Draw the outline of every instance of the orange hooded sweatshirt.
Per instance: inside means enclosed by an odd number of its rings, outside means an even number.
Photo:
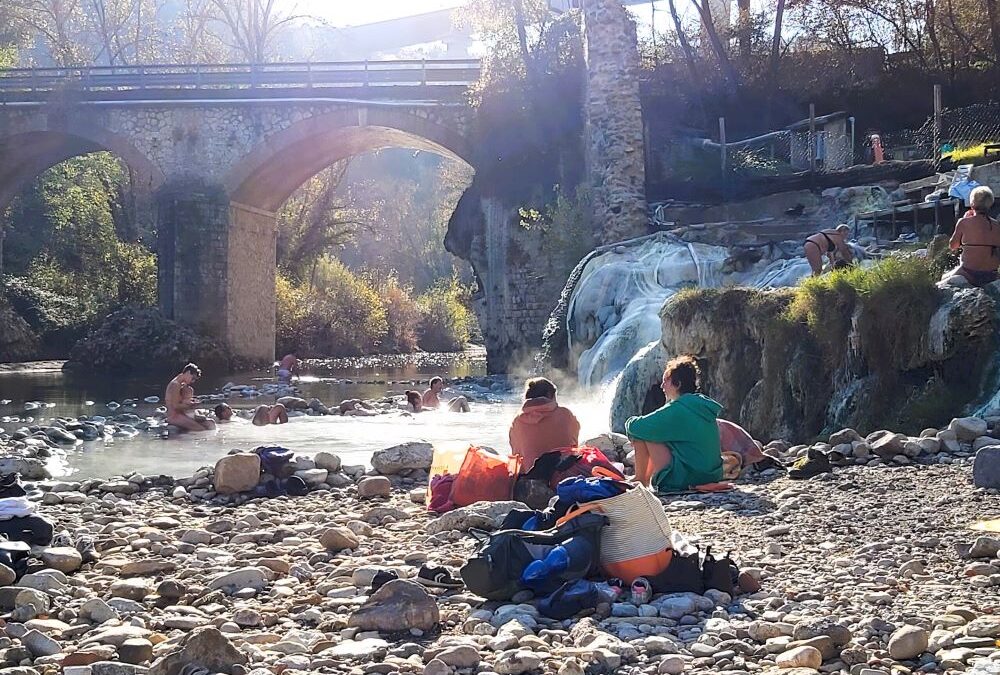
[[[514,418],[509,431],[509,438],[512,454],[522,456],[521,472],[525,473],[529,471],[540,456],[548,452],[560,448],[577,446],[579,441],[580,423],[569,409],[560,406],[552,399],[541,397],[526,400],[523,404],[521,412]]]

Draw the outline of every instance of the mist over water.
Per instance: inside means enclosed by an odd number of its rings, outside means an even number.
[[[514,380],[515,392],[494,402],[473,402],[470,414],[430,411],[414,415],[391,414],[374,417],[293,417],[287,425],[256,427],[242,419],[220,426],[215,432],[189,433],[165,440],[143,433],[134,438],[82,443],[50,459],[53,476],[77,479],[112,476],[137,471],[146,475],[190,475],[199,468],[213,464],[232,449],[249,450],[262,445],[281,445],[309,457],[323,450],[341,455],[344,464],[369,465],[372,452],[407,441],[424,440],[443,448],[484,445],[508,452],[508,428],[520,407],[520,383]],[[71,378],[57,372],[0,373],[0,399],[11,399],[10,403],[0,405],[0,425],[9,431],[53,418],[133,413],[141,417],[151,415],[159,404],[139,403],[135,409],[110,411],[107,402],[161,396],[166,383],[154,378]],[[439,374],[451,377],[486,374],[483,364],[457,361],[441,371],[426,372],[410,367],[389,369],[368,367],[345,370],[330,377],[307,375],[297,384],[304,398],[316,397],[332,406],[347,398],[376,398],[418,387],[405,383]],[[583,391],[567,384],[560,391],[559,401],[572,409],[582,423],[581,441],[608,430],[608,407],[597,391]],[[227,381],[260,385],[274,380],[263,373],[246,373],[202,379],[195,387],[199,395],[214,393]],[[235,408],[251,408],[274,400],[273,395],[227,401]],[[404,380],[398,384],[364,384],[358,380]],[[40,401],[47,405],[37,410],[25,411],[26,401]],[[345,376],[355,381],[343,383]]]

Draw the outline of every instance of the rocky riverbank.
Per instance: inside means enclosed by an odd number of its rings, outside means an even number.
[[[8,675],[64,672],[70,675],[175,674],[194,662],[212,672],[265,675],[295,670],[358,674],[408,672],[434,675],[613,672],[634,673],[881,673],[1000,672],[1000,536],[969,529],[977,520],[1000,517],[998,490],[973,487],[971,473],[973,445],[990,427],[966,419],[933,436],[939,447],[902,436],[863,438],[847,429],[815,447],[769,444],[767,453],[787,461],[810,452],[852,451],[831,470],[806,481],[792,481],[780,471],[749,472],[732,492],[663,498],[674,529],[718,554],[728,550],[761,585],[759,592],[735,597],[718,592],[656,596],[649,605],[600,605],[592,616],[557,622],[542,617],[527,594],[517,603],[486,602],[465,592],[424,588],[411,581],[424,562],[458,569],[476,546],[467,529],[495,525],[514,503],[476,505],[436,518],[423,507],[430,448],[415,446],[387,451],[373,458],[374,470],[343,466],[333,454],[299,462],[296,468],[315,490],[305,497],[259,498],[219,494],[220,477],[209,467],[182,481],[134,475],[106,481],[36,483],[33,499],[76,542],[92,539],[101,559],[85,564],[73,548],[43,551],[31,574],[0,589],[0,610],[7,612],[0,657]],[[390,568],[401,577],[372,595],[368,589],[376,571]],[[628,460],[629,448],[619,436],[597,439],[618,459]]]

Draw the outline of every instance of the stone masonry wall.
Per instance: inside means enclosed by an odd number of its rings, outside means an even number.
[[[587,73],[585,146],[589,179],[593,193],[596,236],[601,243],[611,243],[646,234],[648,218],[645,194],[645,169],[642,113],[639,90],[639,59],[635,24],[618,0],[589,0],[584,6]]]
[[[194,180],[186,180],[166,186],[157,195],[159,265],[158,270],[158,287],[161,305],[166,315],[207,335],[224,337],[226,326],[225,308],[228,247],[229,199],[222,189]]]
[[[475,299],[474,307],[482,329],[487,348],[489,372],[522,374],[530,368],[541,345],[542,331],[565,282],[565,261],[560,259],[561,252],[550,245],[544,231],[537,229],[525,229],[518,224],[520,219],[517,208],[505,205],[498,199],[481,196],[477,210],[483,221],[473,225],[475,230],[468,253],[470,261],[482,286],[482,291]]]
[[[226,329],[227,342],[234,353],[253,360],[270,363],[274,361],[275,339],[275,300],[276,230],[275,215],[233,202],[230,208],[229,246],[227,285]]]

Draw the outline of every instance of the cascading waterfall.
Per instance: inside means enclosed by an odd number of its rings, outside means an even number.
[[[608,384],[620,374],[638,353],[649,354],[651,344],[659,341],[661,334],[659,311],[667,299],[685,287],[715,288],[730,285],[743,285],[761,288],[792,286],[811,271],[805,258],[764,257],[742,272],[733,271],[728,263],[733,253],[725,247],[686,242],[666,233],[659,233],[622,244],[591,258],[584,268],[573,292],[567,312],[567,327],[570,354],[579,354],[576,365],[580,384],[592,387]]]

